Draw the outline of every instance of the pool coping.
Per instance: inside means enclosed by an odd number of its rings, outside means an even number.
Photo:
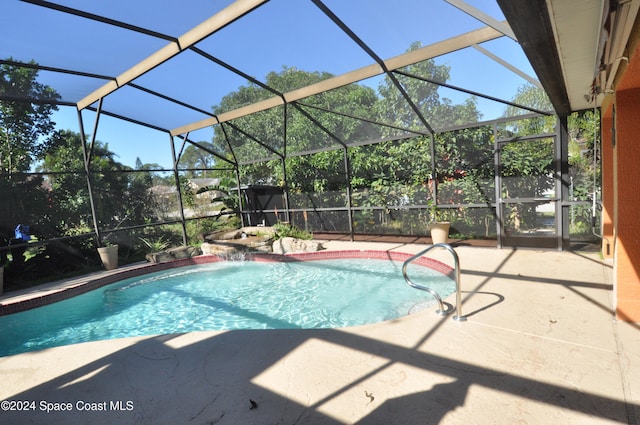
[[[159,263],[140,263],[107,272],[100,272],[78,278],[39,285],[14,294],[10,293],[0,296],[0,317],[40,307],[80,295],[119,281],[169,269],[180,267],[226,261],[230,260],[228,256],[212,254],[180,259]],[[329,260],[353,258],[398,261],[405,261],[413,255],[407,253],[379,250],[341,250],[339,251],[318,251],[312,252],[280,254],[260,253],[247,253],[242,255],[242,261],[275,262]],[[429,257],[422,257],[415,259],[414,264],[428,267],[447,276],[453,278],[454,270],[445,263]]]

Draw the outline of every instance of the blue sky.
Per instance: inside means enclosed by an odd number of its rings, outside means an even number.
[[[125,165],[134,166],[138,156],[143,163],[158,163],[164,168],[171,168],[170,138],[166,133],[106,116],[101,116],[96,136],[97,140],[108,144],[111,151],[116,153],[117,160]],[[73,107],[61,107],[51,118],[57,123],[56,128],[79,132],[78,117],[77,109]],[[83,112],[84,129],[86,134],[91,135],[93,131],[95,120],[95,114],[91,112]],[[143,140],[145,147],[140,146]]]
[[[327,71],[337,75],[374,62],[310,2],[299,0],[271,0],[270,2],[199,43],[197,47],[260,80],[269,72],[292,66],[309,71]],[[12,43],[0,45],[0,56],[26,61],[34,59],[42,65],[77,69],[112,76],[118,75],[168,42],[104,24],[89,23],[77,17],[11,0],[0,17],[0,37],[10,37]],[[403,53],[413,41],[419,41],[425,45],[485,26],[441,0],[405,0],[394,2],[392,8],[386,0],[325,0],[325,4],[383,59]],[[245,84],[245,80],[191,52],[186,52],[135,80],[137,84],[209,110],[226,94]],[[95,13],[177,37],[227,5],[231,1],[189,0],[182,2],[151,0],[56,0],[57,3]],[[137,157],[147,163],[158,163],[167,168],[171,166],[169,136],[165,133],[102,116],[96,138],[108,144],[124,164],[133,166]],[[437,63],[451,66],[451,84],[510,100],[524,80],[472,49],[436,58]],[[167,128],[173,128],[199,120],[202,116],[153,99],[130,88],[125,88],[106,98],[103,108]],[[73,78],[55,73],[41,72],[39,80],[56,88],[66,100],[76,101],[104,83],[93,79]],[[532,75],[530,68],[516,42],[506,39],[487,43],[483,46]],[[61,107],[53,118],[61,129],[78,130],[77,111],[70,107]],[[469,4],[498,19],[503,18],[494,0],[466,0]],[[83,114],[86,134],[92,132],[95,114],[86,110]],[[503,106],[492,105],[485,111],[485,119],[495,118],[502,112]],[[196,140],[205,139],[212,134],[211,129],[191,135]],[[456,103],[467,96],[447,94]]]

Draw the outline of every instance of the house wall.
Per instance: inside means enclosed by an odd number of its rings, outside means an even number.
[[[615,236],[614,271],[616,299],[616,316],[622,320],[640,322],[640,45],[636,45],[634,52],[629,58],[629,62],[615,90],[615,144],[613,151],[614,232]]]

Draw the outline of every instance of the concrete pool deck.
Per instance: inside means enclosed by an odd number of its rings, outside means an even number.
[[[345,329],[205,332],[114,340],[68,346],[0,358],[0,400],[13,400],[0,411],[0,423],[69,424],[520,424],[637,424],[640,417],[640,324],[615,321],[612,311],[612,265],[593,253],[498,249],[460,246],[456,248],[462,269],[463,313],[469,320],[461,323],[427,310],[393,321]],[[426,245],[326,241],[326,249],[373,249],[416,253]],[[452,265],[448,251],[432,251],[430,256]],[[4,411],[21,407],[27,411]],[[455,305],[454,295],[446,300]]]

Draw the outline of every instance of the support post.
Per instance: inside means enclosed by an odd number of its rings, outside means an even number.
[[[432,193],[433,195],[433,200],[434,205],[437,205],[437,181],[438,177],[436,165],[436,156],[435,141],[434,134],[430,134],[430,144],[431,166],[431,176],[433,183]]]
[[[239,170],[239,166],[236,161],[234,165],[235,177],[236,175],[237,188],[236,188],[238,199],[238,207],[240,215],[241,227],[245,227],[246,226],[244,210],[245,207],[243,198],[242,193],[240,175]]]
[[[176,183],[177,193],[180,210],[181,223],[183,240],[183,244],[187,246],[188,240],[187,242],[186,220],[185,221],[183,198],[182,199],[181,187],[178,170],[178,159],[175,148],[173,138],[169,132],[169,138],[172,156],[173,165],[174,177]],[[185,134],[185,141],[189,134]]]
[[[287,150],[288,145],[287,143],[288,113],[288,104],[283,96],[282,98],[284,103],[283,112],[283,152],[281,156],[281,163],[283,174],[283,189],[284,195],[283,199],[285,204],[286,219],[290,224],[294,224],[291,219],[290,212],[289,198],[288,183],[286,166]]]
[[[98,223],[93,192],[92,180],[90,170],[90,164],[93,148],[93,141],[89,150],[87,149],[86,138],[84,130],[83,120],[81,111],[77,109],[81,142],[82,143],[83,161],[91,211],[93,224],[97,247],[101,247],[102,245],[101,235]],[[101,98],[98,106],[96,119],[94,127],[94,134],[91,139],[95,142],[95,134],[97,131],[99,117],[101,112],[102,102],[103,99]]]
[[[556,182],[556,199],[559,195],[559,201],[556,201],[556,228],[558,241],[557,246],[558,251],[570,249],[570,226],[569,219],[571,206],[568,202],[572,200],[569,199],[570,183],[568,153],[568,125],[567,116],[558,118],[557,122],[556,159],[558,165],[556,168],[557,177]]]
[[[500,147],[498,140],[499,132],[498,134],[497,124],[494,123],[493,127],[494,137],[494,171],[495,203],[495,220],[497,240],[497,248],[503,248],[503,213],[502,204],[501,181]]]
[[[285,209],[285,213],[286,221],[292,224],[290,213],[289,205],[288,190],[287,178],[285,157],[283,155],[281,158],[281,163],[283,174],[283,186]],[[276,219],[277,221],[277,216]]]
[[[348,155],[348,149],[345,145],[343,148],[344,161],[346,184],[346,198],[348,213],[348,220],[350,239],[353,243],[354,239],[353,217],[352,202],[352,191],[351,182],[350,167],[350,163]]]

